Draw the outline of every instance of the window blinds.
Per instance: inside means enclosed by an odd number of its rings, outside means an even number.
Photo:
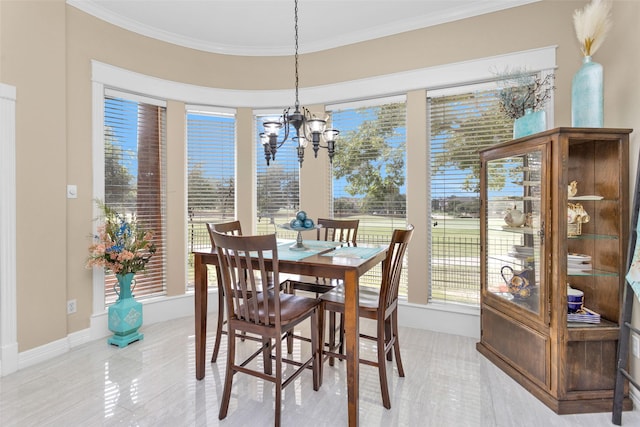
[[[292,219],[299,208],[299,165],[296,146],[290,133],[288,140],[277,150],[276,159],[271,161],[268,167],[264,155],[264,150],[259,135],[263,130],[263,120],[273,115],[256,115],[256,190],[257,212],[257,234],[267,234],[277,232],[279,237],[295,239],[298,234],[277,228],[279,224],[287,223]],[[279,141],[284,137],[284,130],[280,129]]]
[[[406,105],[404,97],[400,98],[362,101],[355,104],[336,106],[331,107],[332,126],[341,132],[336,145],[336,155],[333,162],[332,173],[332,210],[334,218],[347,218],[360,219],[357,242],[380,244],[388,244],[394,228],[405,228],[407,224],[406,217]],[[360,283],[372,286],[379,286],[381,275],[380,267],[376,267],[360,279]],[[401,277],[400,294],[407,295],[407,279],[406,273]],[[406,271],[407,266],[406,259],[402,270]]]
[[[480,247],[479,236],[479,174],[480,164],[478,150],[512,138],[512,122],[499,111],[498,89],[467,89],[457,93],[438,96],[437,92],[428,93],[430,144],[431,209],[432,217],[424,224],[432,229],[430,250],[431,298],[434,300],[477,304],[479,300],[479,251]]]
[[[226,112],[206,111],[194,108],[187,111],[187,190],[188,226],[190,250],[206,248],[210,248],[210,240],[205,223],[230,221],[236,218],[235,205],[236,125],[235,114]]]
[[[166,141],[165,122],[166,108],[157,102],[146,102],[138,97],[107,93],[104,100],[105,204],[126,216],[135,217],[139,224],[145,228],[154,231],[154,241],[157,251],[148,264],[145,272],[136,274],[135,281],[135,296],[140,297],[165,293],[166,227],[165,217],[166,209]],[[105,278],[105,298],[107,305],[117,298],[113,286],[116,282],[115,276],[109,273]]]

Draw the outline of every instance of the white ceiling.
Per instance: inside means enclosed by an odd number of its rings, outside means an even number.
[[[294,51],[294,0],[67,0],[68,4],[108,22],[134,32],[178,45],[215,53],[254,56],[292,55]],[[541,0],[299,0],[299,53],[319,51],[448,22],[535,2]]]

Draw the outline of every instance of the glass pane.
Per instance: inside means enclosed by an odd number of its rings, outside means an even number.
[[[543,226],[541,189],[542,151],[537,150],[525,154],[488,161],[486,166],[487,198],[486,220],[487,228],[487,272],[486,282],[488,291],[499,297],[512,302],[539,315],[541,306],[540,279],[542,253],[541,230]]]

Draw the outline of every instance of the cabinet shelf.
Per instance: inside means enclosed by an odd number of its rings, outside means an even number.
[[[512,233],[523,234],[534,234],[535,230],[533,228],[529,227],[514,227],[506,226],[506,225],[499,228],[493,227],[489,229],[492,231],[496,231]]]
[[[615,235],[595,234],[584,234],[584,233],[579,235],[573,236],[568,236],[568,239],[575,240],[615,240],[619,239],[619,236]]]
[[[570,277],[582,276],[601,277],[616,277],[620,276],[618,272],[614,272],[595,269],[581,272],[573,271],[567,271],[567,276]]]

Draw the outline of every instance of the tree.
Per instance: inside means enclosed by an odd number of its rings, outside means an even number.
[[[189,169],[187,182],[188,188],[188,207],[197,211],[210,211],[214,209],[215,205],[213,196],[215,192],[215,186],[211,179],[206,178],[204,174],[203,163],[199,163],[194,165]]]
[[[440,109],[449,111],[447,120],[431,120],[431,134],[433,138],[444,139],[443,149],[434,154],[432,174],[445,173],[447,169],[453,167],[461,171],[466,171],[468,175],[464,179],[461,190],[479,193],[480,162],[479,157],[479,150],[501,141],[509,139],[512,128],[512,121],[501,112],[497,103],[495,90],[475,93],[444,97],[432,99],[431,109],[436,111]],[[491,190],[500,190],[505,186],[504,172],[505,162],[492,162],[493,169],[487,172],[493,176]],[[474,104],[473,112],[463,106]],[[456,112],[460,112],[458,116],[450,117]]]
[[[265,170],[257,173],[257,198],[258,218],[262,217],[273,218],[281,208],[296,210],[299,203],[299,184],[298,175],[296,170],[286,169],[281,164],[273,163]]]
[[[389,195],[397,195],[405,182],[405,142],[391,142],[392,137],[397,136],[397,129],[405,126],[405,103],[394,103],[373,108],[376,119],[363,121],[355,131],[346,132],[341,138],[333,161],[334,169],[334,177],[338,179],[345,178],[347,183],[345,189],[351,196],[364,195],[363,208],[371,212],[375,211],[377,206],[384,206],[389,199]],[[371,110],[371,106],[360,110]]]
[[[107,127],[105,134],[105,204],[114,207],[126,205],[135,200],[134,190],[131,182],[135,177],[129,173],[127,168],[120,162],[124,157],[123,151],[114,134],[113,129]]]

